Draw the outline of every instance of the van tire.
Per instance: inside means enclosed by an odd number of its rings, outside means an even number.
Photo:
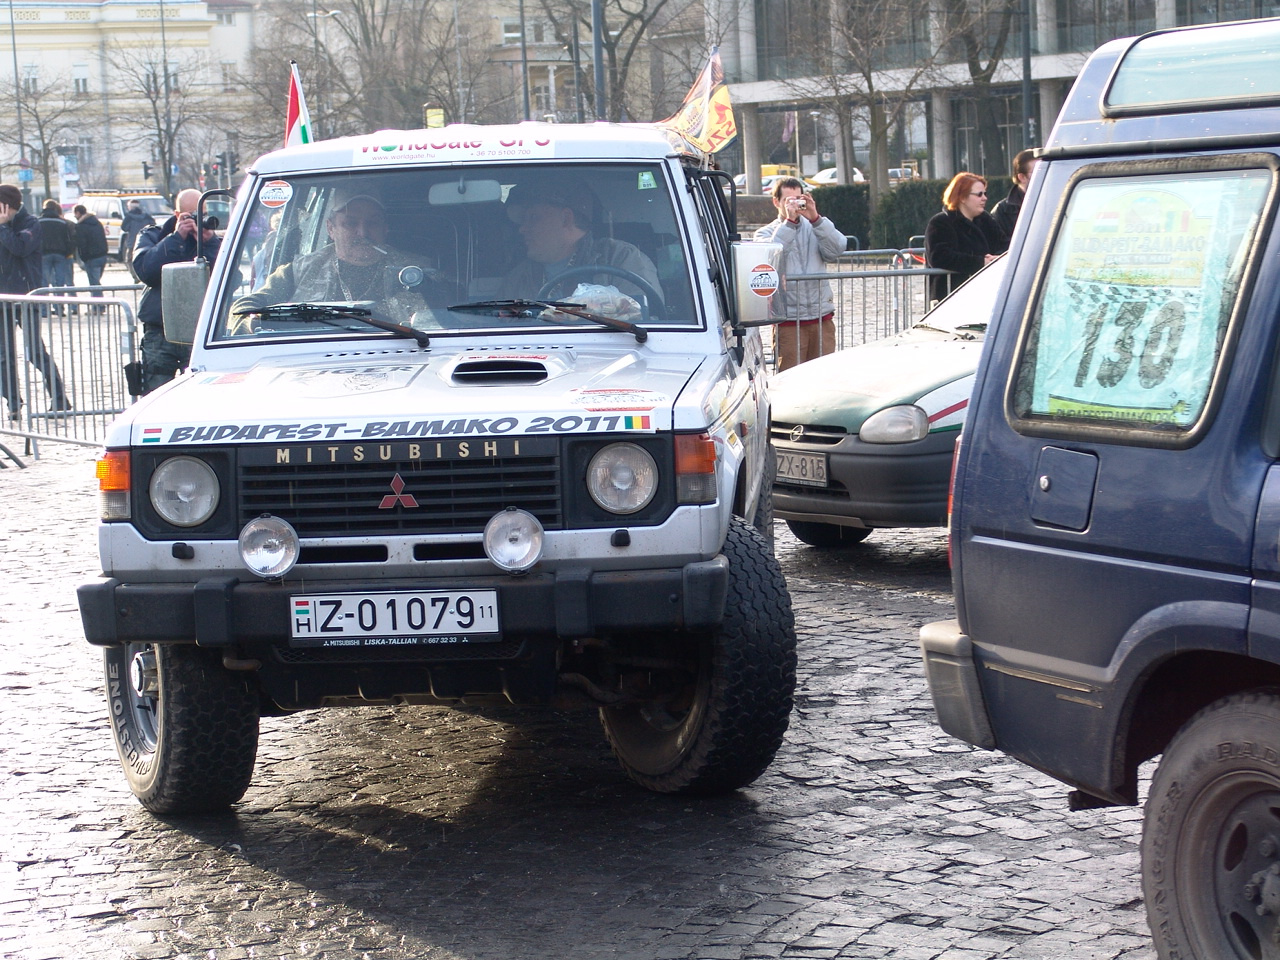
[[[1199,957],[1231,960],[1273,955],[1280,897],[1280,825],[1273,811],[1280,809],[1280,691],[1268,689],[1227,696],[1200,711],[1187,722],[1166,749],[1154,777],[1145,810],[1142,843],[1142,883],[1150,926],[1159,958]]]
[[[853,546],[865,540],[872,532],[871,528],[850,527],[833,524],[807,521],[787,520],[787,524],[796,538],[809,545],[824,548],[839,548]]]
[[[129,785],[142,806],[156,814],[191,814],[221,811],[241,799],[249,786],[256,757],[259,726],[259,695],[245,674],[228,671],[222,664],[220,652],[187,644],[167,643],[121,645],[104,648],[104,664],[110,721],[118,753]]]
[[[638,672],[635,681],[662,693],[646,702],[601,708],[601,721],[613,752],[632,780],[655,792],[710,795],[727,792],[754,782],[772,762],[788,726],[793,700],[796,670],[796,640],[790,600],[779,565],[761,535],[738,517],[732,519],[723,551],[730,564],[724,623],[715,633],[680,638],[676,647],[687,659],[687,669],[660,676],[654,671]]]

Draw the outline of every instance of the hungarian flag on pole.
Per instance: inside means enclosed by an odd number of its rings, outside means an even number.
[[[291,59],[290,64],[291,71],[284,143],[284,147],[313,143],[311,120],[306,105],[297,63]]]
[[[736,125],[717,45],[711,49],[707,64],[696,78],[677,113],[660,122],[692,144],[707,153],[716,153],[736,137]]]

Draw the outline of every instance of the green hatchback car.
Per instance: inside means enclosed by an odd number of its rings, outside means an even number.
[[[964,421],[986,329],[1005,268],[1003,258],[981,271],[904,333],[814,359],[775,376],[770,385],[772,400],[772,439],[778,463],[774,489],[775,512],[801,541],[821,548],[859,544],[877,527],[945,526],[953,449]]]

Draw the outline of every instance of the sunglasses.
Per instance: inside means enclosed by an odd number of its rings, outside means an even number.
[[[986,197],[988,193],[984,191],[982,192],[971,192],[968,196],[975,197]]]

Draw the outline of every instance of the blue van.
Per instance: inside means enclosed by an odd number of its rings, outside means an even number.
[[[1148,917],[1160,958],[1280,958],[1280,335],[1280,18],[1157,32],[1100,47],[1077,79],[1033,174],[987,341],[953,475],[952,556],[957,619],[925,625],[920,634],[924,663],[940,725],[968,743],[1005,752],[1071,785],[1075,809],[1138,803],[1140,763],[1161,756],[1146,798],[1141,867]]]

